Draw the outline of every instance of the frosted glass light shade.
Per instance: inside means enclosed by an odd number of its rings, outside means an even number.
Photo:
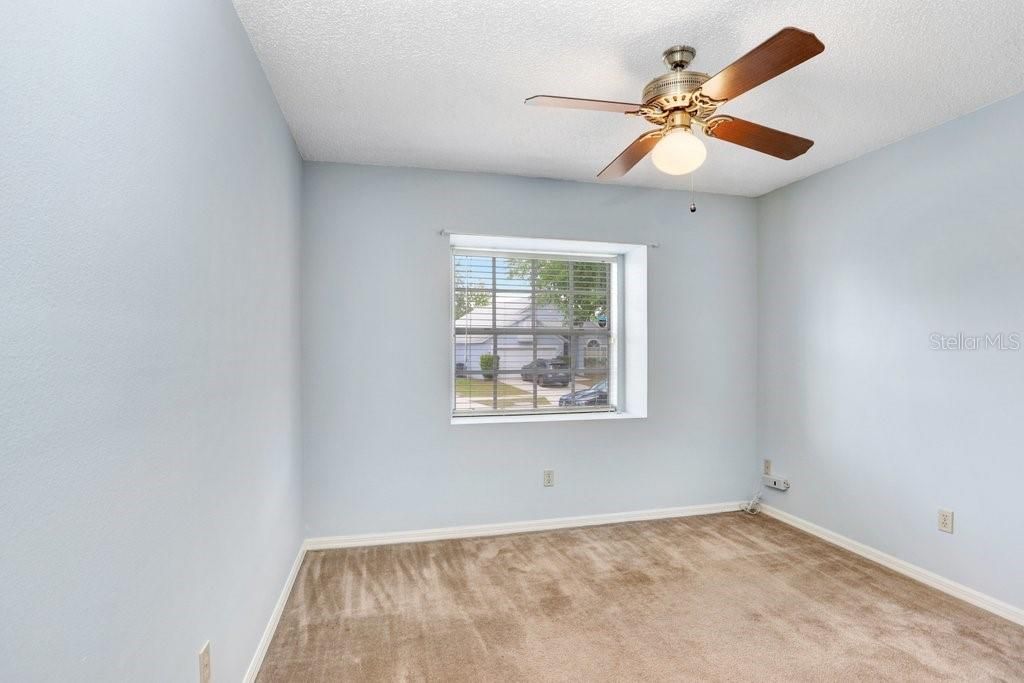
[[[681,175],[690,173],[700,167],[706,159],[706,148],[702,141],[698,138],[687,128],[680,127],[670,130],[658,143],[655,147],[652,154],[652,161],[659,170],[669,175]]]

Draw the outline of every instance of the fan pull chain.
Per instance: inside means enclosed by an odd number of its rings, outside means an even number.
[[[694,198],[694,182],[693,180],[694,172],[689,173],[690,185],[691,202],[689,206],[689,210],[691,213],[695,213],[697,209]]]

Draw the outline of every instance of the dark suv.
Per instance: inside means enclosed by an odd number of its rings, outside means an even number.
[[[570,383],[571,376],[568,364],[557,360],[537,359],[521,367],[521,377],[523,381],[534,382],[541,386],[555,385],[566,386]]]

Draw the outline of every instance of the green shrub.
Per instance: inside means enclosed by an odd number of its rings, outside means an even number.
[[[485,379],[493,379],[495,374],[499,367],[500,355],[484,354],[480,356],[480,368]]]

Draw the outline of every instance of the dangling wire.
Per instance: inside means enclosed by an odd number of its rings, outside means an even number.
[[[695,202],[694,193],[694,179],[693,181],[694,172],[689,173],[690,185],[691,202],[688,210],[692,213],[695,213],[697,209]]]
[[[747,502],[740,506],[740,510],[751,515],[758,515],[761,511],[763,486],[760,486],[754,493],[752,498]]]

